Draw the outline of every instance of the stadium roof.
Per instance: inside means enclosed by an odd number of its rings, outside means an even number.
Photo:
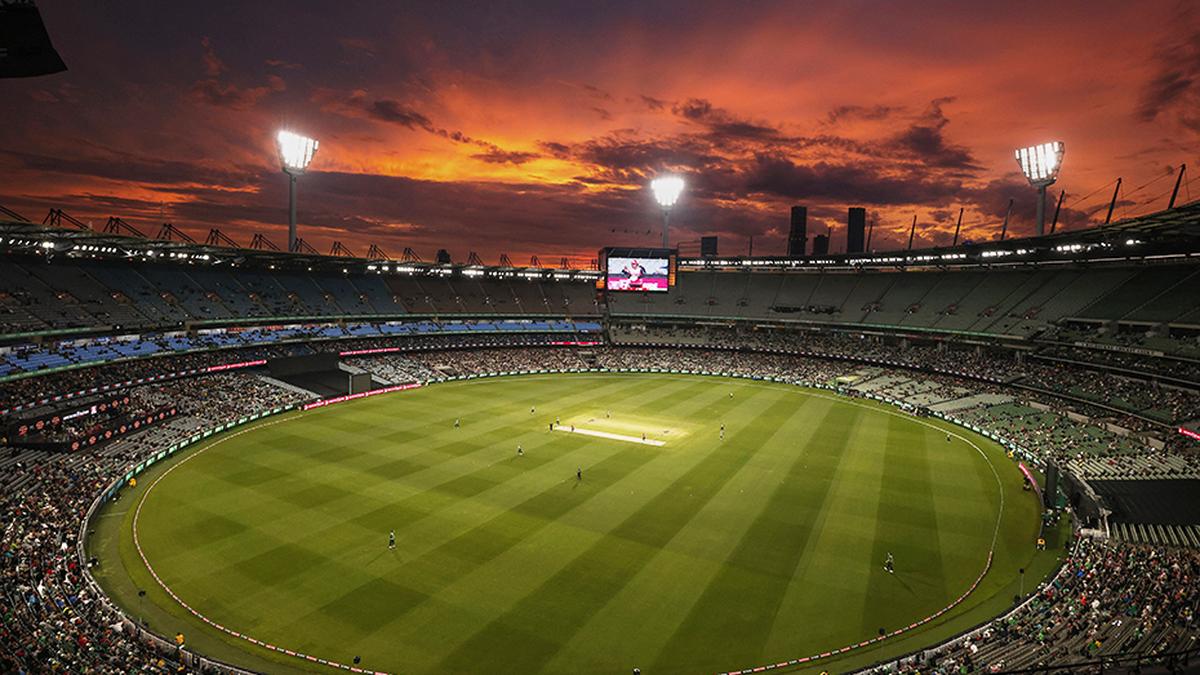
[[[1049,235],[962,244],[957,246],[871,253],[841,254],[817,258],[763,257],[697,257],[679,258],[679,267],[701,269],[743,268],[760,269],[792,269],[846,267],[916,267],[966,265],[1028,264],[1120,260],[1146,260],[1164,258],[1200,258],[1200,201],[1191,204],[1092,228],[1061,232]]]
[[[44,226],[26,221],[0,219],[0,254],[52,256],[61,255],[72,258],[166,262],[201,265],[223,265],[298,271],[333,273],[390,273],[432,275],[454,274],[519,277],[565,281],[595,281],[600,275],[595,270],[557,269],[538,267],[507,267],[452,263],[430,263],[417,260],[400,260],[365,258],[347,255],[324,255],[314,252],[295,252],[226,246],[163,238],[149,238],[126,224],[115,231],[98,232],[85,226],[74,229]]]
[[[820,258],[758,257],[680,257],[678,266],[687,269],[790,269],[927,267],[983,264],[996,265],[1200,257],[1200,201],[1172,209],[1087,229],[1061,232],[1041,237],[1028,237],[904,251],[834,255]],[[284,251],[209,244],[169,238],[174,229],[164,225],[163,238],[151,238],[115,217],[101,233],[67,216],[55,221],[73,223],[75,228],[48,226],[21,220],[0,220],[0,254],[63,255],[74,258],[176,262],[187,264],[222,265],[330,273],[391,273],[433,275],[457,274],[593,281],[602,274],[595,270],[575,270],[534,267],[511,267],[366,258],[346,255],[322,255],[314,251],[290,253]],[[607,249],[610,255],[615,253],[644,255],[661,254],[662,249]]]

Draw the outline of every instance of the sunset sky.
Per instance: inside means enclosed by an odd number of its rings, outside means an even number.
[[[1013,148],[1051,140],[1064,140],[1067,152],[1058,189],[1067,190],[1065,227],[1078,229],[1103,218],[1116,176],[1125,178],[1117,217],[1162,209],[1180,162],[1196,164],[1200,138],[1200,8],[1177,2],[651,2],[137,2],[107,3],[40,0],[43,21],[70,70],[42,78],[0,80],[0,203],[39,221],[51,205],[98,225],[114,214],[149,231],[168,220],[200,239],[214,226],[243,243],[259,232],[285,242],[287,189],[273,146],[274,131],[284,127],[319,138],[321,150],[299,187],[301,236],[325,253],[337,239],[361,255],[374,242],[395,256],[410,246],[428,261],[439,247],[461,260],[474,250],[490,263],[505,251],[516,261],[591,258],[600,246],[657,244],[660,215],[645,184],[663,170],[683,174],[689,185],[672,217],[673,241],[694,243],[702,234],[719,234],[722,254],[744,253],[752,235],[756,254],[783,253],[791,204],[808,205],[810,234],[833,228],[833,250],[844,249],[846,207],[865,206],[875,223],[873,249],[902,247],[914,213],[918,218],[918,244],[948,243],[959,207],[965,207],[964,235],[975,240],[996,237],[1009,199],[1016,199],[1011,233],[1031,232],[1035,194],[1017,169]],[[1183,194],[1200,198],[1200,182]]]

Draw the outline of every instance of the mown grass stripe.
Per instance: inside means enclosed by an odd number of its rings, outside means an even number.
[[[738,469],[748,461],[752,453],[734,443],[719,446],[685,474],[662,490],[644,506],[514,606],[456,648],[439,664],[437,671],[459,672],[472,666],[481,653],[486,653],[518,636],[526,637],[547,631],[567,638],[583,625],[588,617],[620,591],[639,569],[689,521],[697,509],[713,497]],[[534,672],[551,660],[559,648],[560,642],[542,639],[511,655],[504,667],[512,672]],[[794,401],[777,397],[766,410],[755,418],[769,419],[794,405]],[[747,427],[755,428],[753,421]]]
[[[913,425],[896,416],[889,416],[887,424],[888,435],[883,460],[883,480],[873,541],[872,558],[877,564],[869,578],[866,597],[877,601],[863,607],[862,635],[867,636],[877,633],[879,628],[891,631],[901,627],[898,623],[910,612],[897,610],[915,605],[929,611],[936,611],[952,599],[945,579],[928,460],[930,436],[923,427]],[[889,575],[882,566],[889,551],[895,558],[895,573]],[[884,600],[884,606],[879,609],[878,599]],[[972,577],[978,570],[970,570]]]
[[[265,453],[258,451],[253,459],[245,454],[212,453],[197,460],[198,468],[224,482],[231,482],[230,475],[220,470],[225,463],[242,467],[231,473],[244,490],[241,495],[228,490],[194,489],[172,483],[172,490],[183,498],[192,501],[241,499],[252,500],[271,515],[263,519],[261,511],[256,519],[269,524],[278,533],[306,531],[310,514],[273,490],[275,481],[302,482],[327,473],[329,480],[353,485],[352,501],[339,502],[333,516],[350,521],[384,504],[395,503],[397,486],[413,497],[472,471],[484,471],[510,457],[499,444],[511,437],[511,418],[525,420],[518,411],[475,426],[473,430],[462,429],[448,434],[449,424],[441,426],[439,438],[447,439],[437,444],[413,443],[391,449],[391,460],[382,455],[381,463],[357,469],[350,467],[314,467],[297,476],[294,468],[301,457],[290,456],[292,452],[279,452],[274,460],[264,460]],[[590,393],[582,392],[558,397],[559,404],[568,405],[587,400],[593,395],[622,391],[622,382],[608,382]],[[305,433],[324,424],[324,418],[306,418],[289,423],[289,433]],[[529,434],[540,443],[548,442],[533,431],[540,429],[531,421]],[[651,391],[670,383],[654,383],[647,389]],[[257,443],[256,436],[251,436],[246,442]]]
[[[522,539],[510,539],[510,545],[498,550],[483,564],[444,585],[448,589],[457,589],[478,579],[492,577],[503,578],[505,573],[496,574],[492,568],[507,567],[504,563],[491,564],[516,546],[528,546],[540,531],[551,525],[558,526],[572,520],[583,523],[593,523],[606,530],[612,525],[586,518],[572,518],[580,507],[601,498],[611,500],[615,494],[623,493],[625,482],[640,486],[642,481],[637,475],[641,472],[629,471],[620,476],[606,476],[604,472],[596,473],[588,467],[586,482],[581,484],[585,491],[598,485],[607,487],[570,509],[563,510],[556,508],[555,518],[546,520],[537,527],[526,531]],[[681,416],[685,418],[702,410],[729,410],[742,406],[754,407],[754,400],[743,397],[736,403],[730,403],[725,397],[727,390],[714,388],[710,383],[690,379],[672,379],[675,388],[655,401],[649,401],[644,407]],[[412,617],[401,615],[388,626],[380,626],[380,632],[415,628],[415,634],[405,632],[405,637],[414,640],[426,640],[431,635],[437,635],[441,629],[424,621],[422,613],[431,609],[448,594],[444,592],[438,597],[431,598],[419,608],[414,608]],[[680,465],[673,454],[644,447],[622,450],[622,454],[641,455],[652,459],[654,465],[660,469],[676,468]],[[630,389],[638,394],[636,400],[644,402],[645,386]],[[488,600],[481,593],[465,592],[466,597]],[[599,506],[595,513],[610,515],[614,510]],[[715,439],[718,428],[714,425],[709,431]],[[541,502],[546,507],[554,502],[551,498]],[[569,491],[573,492],[580,486],[572,484]],[[464,626],[460,621],[456,629],[461,630]],[[668,405],[662,405],[666,401],[673,401]]]
[[[513,454],[506,448],[493,447],[495,460],[472,471],[452,475],[445,480],[391,502],[373,496],[371,492],[355,493],[355,498],[368,504],[377,504],[376,508],[366,511],[342,507],[340,513],[330,513],[325,525],[314,528],[311,519],[319,515],[304,509],[281,531],[280,522],[273,522],[263,541],[280,550],[294,544],[326,549],[332,547],[351,552],[365,547],[373,552],[375,543],[384,541],[389,530],[396,530],[399,541],[418,540],[424,545],[448,526],[445,519],[456,508],[469,508],[471,498],[498,487],[511,479],[526,475],[535,475],[538,468],[556,459],[561,460],[589,446],[572,438],[571,449],[554,455],[537,451],[541,446],[551,442],[540,433],[535,442],[526,442],[527,453],[520,468],[516,467]],[[267,584],[238,590],[235,606],[251,606],[279,590]],[[243,550],[241,555],[228,555],[226,567],[209,570],[210,584],[236,569],[242,558],[253,557]],[[673,396],[677,387],[665,382],[642,389],[643,393],[668,388]],[[374,558],[370,555],[358,555],[354,561],[364,565]],[[335,578],[350,579],[363,575],[359,572],[354,574],[340,574]],[[331,588],[313,589],[319,597]],[[252,555],[271,557],[269,549]],[[562,472],[564,478],[570,475],[570,469],[564,465]],[[438,522],[427,523],[435,514]],[[297,522],[300,517],[310,520],[306,523]],[[490,446],[479,444],[481,450]],[[464,450],[476,444],[466,444]]]
[[[697,589],[701,597],[656,658],[654,669],[703,667],[713,661],[697,648],[713,649],[727,656],[730,664],[754,662],[759,659],[806,543],[814,534],[815,516],[822,510],[842,460],[848,452],[847,441],[861,413],[858,408],[833,408],[826,413],[807,447],[809,452],[798,453],[782,480],[771,489],[771,495],[762,511],[746,531],[718,575],[703,589]]]
[[[862,414],[850,430],[844,453],[832,478],[830,489],[819,511],[811,517],[812,536],[808,537],[803,551],[792,574],[791,583],[775,615],[775,620],[763,649],[763,661],[775,661],[811,652],[842,639],[845,623],[856,619],[846,607],[846,599],[856,597],[875,563],[870,560],[871,543],[863,532],[873,530],[882,476],[881,458],[886,439],[885,425],[874,423],[876,418],[863,408],[859,408]],[[839,607],[839,622],[811,620],[815,616],[826,616],[832,605]]]
[[[713,582],[739,544],[740,536],[763,514],[772,493],[767,486],[781,482],[796,459],[794,448],[806,448],[833,404],[827,400],[808,396],[799,399],[796,406],[768,427],[769,436],[755,449],[748,463],[737,471],[724,486],[638,573],[625,587],[577,632],[546,668],[555,672],[603,670],[607,662],[603,654],[619,653],[628,657],[630,663],[652,665],[664,645],[698,602],[699,592]],[[632,624],[640,627],[636,632],[623,629]]]
[[[828,628],[820,645],[835,646],[864,629],[859,607],[890,611],[864,599],[868,583],[841,588],[842,567],[854,578],[880,565],[873,551],[879,503],[854,493],[884,494],[883,445],[871,429],[887,433],[885,417],[864,404],[767,383],[667,375],[502,378],[452,384],[359,402],[304,417],[316,421],[338,409],[336,425],[315,424],[296,434],[240,435],[229,467],[236,485],[205,474],[185,469],[194,483],[142,509],[142,533],[186,554],[153,562],[172,569],[186,561],[188,580],[173,587],[203,611],[237,613],[236,629],[340,661],[361,653],[365,667],[403,672],[443,672],[449,663],[460,672],[489,672],[511,663],[547,672],[619,672],[637,664],[650,672],[692,672],[718,668],[722,644],[698,638],[695,653],[709,658],[686,665],[653,662],[714,582],[746,562],[752,536],[773,549],[773,538],[758,536],[780,526],[756,521],[797,506],[778,503],[781,473],[820,442],[795,430],[801,424],[821,428],[809,402],[862,410],[821,507],[806,516],[813,531],[797,559],[762,652],[795,657],[808,652],[806,637],[782,627],[812,625],[814,615]],[[547,388],[569,379],[553,400],[587,393],[560,413],[576,422],[601,415],[612,400],[619,423],[682,428],[682,435],[650,459],[626,453],[640,450],[568,439],[524,444],[537,458],[516,475],[511,448],[531,417],[514,384],[535,381]],[[994,508],[994,486],[970,478],[988,466],[963,453],[942,457],[933,443],[926,461],[938,469],[923,477],[918,462],[902,462],[893,487],[906,492],[918,478],[931,486],[940,543],[978,556],[983,535],[971,531]],[[360,512],[423,495],[431,510],[417,509],[405,528],[394,560],[373,528],[345,524],[352,503]],[[701,502],[705,489],[690,483],[667,503],[659,498],[722,449],[715,430],[722,420],[730,425],[725,444],[753,453],[745,464],[722,466],[715,494]],[[274,584],[271,591],[253,599],[237,597],[239,588],[202,574],[223,565],[222,551],[245,557],[238,572],[247,590]],[[450,431],[455,408],[470,408],[466,391],[480,391],[474,402],[507,408],[479,419],[465,416],[463,430]],[[657,525],[634,533],[620,529],[635,517],[675,520],[674,509],[686,510],[681,528],[664,536]],[[589,468],[584,483],[563,480],[577,462]],[[581,589],[555,578],[574,564]],[[1012,541],[1010,561],[1030,543],[1002,537],[1001,551]],[[171,530],[147,531],[160,508]],[[763,413],[785,397],[794,405],[764,419]],[[487,458],[489,443],[505,449],[500,463]],[[476,659],[454,656],[475,639]],[[523,614],[495,631],[494,623],[520,610]],[[645,392],[653,382],[665,383],[651,402]],[[951,556],[943,550],[943,568],[952,576]],[[239,600],[236,612],[215,595]],[[915,617],[912,603],[894,610]],[[623,385],[600,392],[599,386],[619,380]],[[370,422],[356,427],[353,418],[361,414]],[[889,530],[911,535],[902,522]],[[539,402],[537,417],[551,416]],[[738,500],[739,487],[754,495]],[[554,582],[561,593],[543,593]],[[830,615],[828,607],[851,608]]]

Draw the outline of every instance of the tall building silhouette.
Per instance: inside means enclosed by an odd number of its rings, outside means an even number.
[[[807,245],[807,208],[803,206],[792,206],[791,211],[791,220],[788,241],[787,256],[792,257],[804,257]]]
[[[866,213],[865,208],[861,207],[850,207],[848,211],[847,230],[847,253],[861,253],[865,251]]]
[[[813,257],[824,257],[828,255],[829,251],[829,236],[826,234],[819,234],[814,237],[812,253]]]

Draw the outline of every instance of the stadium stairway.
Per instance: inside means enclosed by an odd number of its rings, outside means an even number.
[[[309,398],[319,398],[319,395],[302,387],[265,375],[258,375],[259,379],[271,385],[295,392]]]

